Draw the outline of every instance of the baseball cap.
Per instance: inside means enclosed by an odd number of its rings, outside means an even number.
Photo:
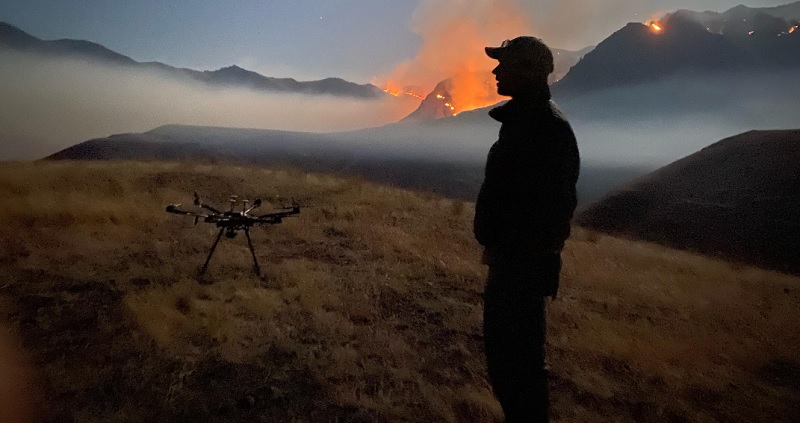
[[[552,51],[544,44],[541,39],[530,36],[522,36],[509,40],[504,40],[500,47],[486,47],[485,51],[488,56],[499,61],[504,61],[508,60],[519,61],[531,65],[534,69],[544,71],[548,74],[552,72],[554,68]]]

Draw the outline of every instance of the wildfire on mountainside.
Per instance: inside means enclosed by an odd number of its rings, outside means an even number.
[[[398,97],[401,95],[405,95],[417,98],[418,99],[424,99],[424,96],[408,91],[393,91],[389,89],[383,89],[383,91],[393,96]]]
[[[454,94],[456,92],[453,77],[439,82],[433,90],[428,94],[415,111],[405,117],[402,121],[414,121],[445,118],[452,117],[464,111],[471,110],[481,106],[480,101],[485,101],[478,97],[474,97],[472,103],[467,103],[469,107],[463,107]],[[484,105],[490,105],[495,103],[487,103]]]
[[[393,96],[398,97],[402,95],[406,95],[409,96],[414,97],[421,100],[425,97],[407,88],[403,88],[398,84],[390,82],[383,88],[383,91]]]
[[[794,32],[795,32],[795,30],[799,27],[797,26],[793,26],[789,28],[788,33],[790,34]]]
[[[462,112],[492,105],[504,99],[497,94],[492,76],[488,71],[484,73],[461,73],[451,78],[451,83],[446,94],[436,93],[435,98],[443,103],[444,107],[450,110],[453,116]],[[408,95],[421,100],[427,98],[404,87],[404,85],[396,81],[391,81],[383,84],[383,91],[394,96]]]

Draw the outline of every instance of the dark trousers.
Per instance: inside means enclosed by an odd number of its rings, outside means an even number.
[[[550,292],[553,283],[557,284],[558,273],[560,269],[560,257],[547,256],[540,259],[508,262],[497,260],[490,265],[488,279],[484,297],[484,338],[489,377],[495,394],[503,409],[507,423],[549,422],[548,372],[545,359],[546,317],[546,296],[542,292]]]

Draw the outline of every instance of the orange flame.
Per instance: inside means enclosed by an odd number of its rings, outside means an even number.
[[[798,27],[797,26],[793,26],[788,30],[788,34],[789,32],[790,34],[794,32]]]
[[[504,40],[527,34],[535,34],[525,17],[511,0],[473,1],[424,1],[415,12],[414,28],[422,40],[422,45],[414,58],[398,65],[390,74],[374,78],[372,84],[383,87],[404,86],[424,87],[423,92],[430,92],[440,81],[451,78],[450,97],[445,105],[455,114],[468,110],[488,106],[505,99],[497,94],[491,70],[497,63],[485,55],[484,46],[497,46]],[[405,90],[390,90],[399,93]]]
[[[403,91],[399,85],[395,83],[390,81],[391,82],[387,82],[384,86],[383,91],[396,97],[400,95]]]
[[[663,30],[663,26],[659,23],[655,21],[652,21],[649,26],[652,30],[657,33],[662,31]]]

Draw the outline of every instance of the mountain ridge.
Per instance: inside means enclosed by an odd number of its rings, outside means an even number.
[[[621,86],[653,81],[681,73],[712,74],[716,72],[734,72],[759,71],[769,69],[795,71],[800,64],[800,55],[790,53],[800,51],[800,30],[778,38],[773,34],[755,34],[744,40],[713,33],[696,23],[675,14],[661,34],[656,34],[646,25],[639,23],[630,23],[607,38],[575,65],[563,79],[554,85],[554,93],[571,95]]]
[[[332,77],[311,81],[298,81],[292,78],[281,78],[269,77],[241,68],[237,64],[210,71],[201,71],[185,68],[178,68],[159,62],[140,62],[91,41],[67,39],[51,40],[42,40],[8,23],[0,21],[0,48],[5,47],[13,50],[49,56],[74,58],[139,69],[153,70],[180,79],[188,78],[214,86],[231,86],[273,92],[298,93],[317,95],[328,95],[368,99],[383,98],[386,94],[379,88],[371,84],[359,84]]]

